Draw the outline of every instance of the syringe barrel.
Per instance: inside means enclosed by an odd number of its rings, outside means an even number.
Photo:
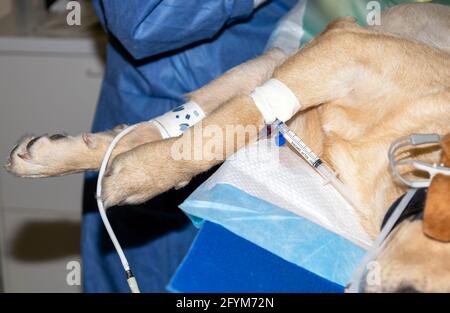
[[[282,135],[283,135],[287,142],[291,144],[310,165],[316,168],[322,163],[320,159],[299,137],[282,122],[277,119],[274,124]]]
[[[357,203],[355,201],[350,195],[346,186],[338,179],[336,175],[330,167],[324,163],[322,163],[316,168],[319,174],[323,177],[326,182],[327,183],[331,183],[336,190],[340,193],[343,198],[355,208],[359,207]]]

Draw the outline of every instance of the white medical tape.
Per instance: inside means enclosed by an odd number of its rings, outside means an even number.
[[[261,86],[257,87],[250,96],[251,96],[255,104],[258,108],[263,116],[264,119],[267,124],[272,124],[277,119],[285,122],[291,118],[301,108],[301,104],[293,92],[282,82],[276,79],[270,79]]]
[[[185,130],[199,122],[205,117],[205,113],[197,103],[193,101],[190,101],[168,112],[163,115],[156,118],[151,122],[157,127],[161,134],[163,139],[171,138],[180,136]]]

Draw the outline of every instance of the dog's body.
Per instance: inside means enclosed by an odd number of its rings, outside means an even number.
[[[328,163],[333,167],[354,198],[362,224],[373,237],[377,234],[383,217],[389,205],[404,192],[405,188],[394,181],[388,169],[387,151],[390,143],[399,137],[413,133],[450,133],[450,8],[438,5],[415,4],[398,6],[384,13],[381,26],[361,28],[348,18],[339,20],[329,25],[326,31],[288,59],[279,49],[272,50],[259,58],[241,65],[188,96],[202,107],[207,115],[204,121],[185,132],[181,137],[162,141],[158,131],[150,124],[140,125],[118,145],[103,188],[107,206],[128,203],[139,203],[173,187],[184,185],[194,176],[210,168],[247,143],[256,140],[256,134],[246,134],[245,142],[237,143],[229,138],[224,138],[222,151],[205,151],[203,146],[196,146],[194,137],[200,135],[205,143],[211,135],[202,132],[201,127],[216,125],[223,129],[228,125],[254,126],[258,130],[265,126],[262,116],[249,95],[256,87],[272,77],[281,81],[292,90],[302,105],[301,111],[288,122],[289,126]],[[20,176],[37,177],[54,176],[98,168],[107,146],[117,131],[107,133],[87,134],[76,137],[57,137],[25,138],[11,153],[10,171]],[[414,280],[405,282],[421,290],[434,291],[450,291],[450,262],[444,262],[438,266],[443,270],[432,284],[419,284]],[[171,156],[172,146],[192,142],[192,150],[202,150],[204,158],[200,160],[174,160]],[[440,243],[433,250],[439,258],[450,257],[449,243]],[[426,150],[419,157],[423,159],[436,160],[438,151]],[[424,234],[413,230],[413,226],[403,225],[416,237],[426,241]],[[386,283],[379,290],[395,290],[399,285]],[[426,249],[415,253],[421,254],[428,253]],[[219,152],[224,158],[217,158]]]

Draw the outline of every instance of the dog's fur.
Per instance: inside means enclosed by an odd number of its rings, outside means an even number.
[[[140,203],[173,187],[185,185],[194,176],[221,162],[211,156],[200,160],[174,160],[171,156],[171,146],[192,141],[192,150],[203,150],[204,146],[195,146],[194,134],[201,134],[204,143],[210,136],[199,131],[202,126],[217,125],[223,129],[228,125],[251,125],[261,130],[265,122],[249,95],[254,88],[272,77],[282,81],[295,93],[302,105],[301,111],[289,121],[289,126],[331,165],[354,197],[362,224],[371,235],[375,236],[388,206],[405,191],[405,187],[395,182],[388,169],[387,150],[391,142],[399,137],[413,133],[450,133],[450,9],[446,6],[426,4],[410,4],[395,7],[383,14],[381,26],[361,28],[350,18],[343,18],[329,25],[323,33],[288,59],[280,50],[275,49],[256,59],[239,66],[187,97],[199,103],[208,115],[202,123],[191,128],[180,137],[162,141],[156,129],[150,124],[140,125],[118,145],[103,185],[104,199],[107,206]],[[374,290],[394,291],[406,284],[422,291],[450,291],[450,244],[434,241],[422,233],[421,221],[403,223],[391,238],[387,247],[379,258],[384,270],[382,287]],[[7,168],[17,175],[27,177],[40,177],[61,175],[98,168],[107,146],[118,129],[110,132],[67,137],[24,138],[12,152]],[[223,141],[223,156],[226,157],[247,143],[256,140],[256,135],[247,134],[245,143],[238,143],[225,137]],[[439,150],[423,150],[419,157],[425,160],[436,160]],[[397,251],[400,244],[404,252]]]

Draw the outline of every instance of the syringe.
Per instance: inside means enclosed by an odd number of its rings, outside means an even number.
[[[291,144],[298,153],[320,174],[325,181],[325,184],[331,183],[334,187],[341,195],[348,202],[355,208],[358,208],[359,206],[355,201],[349,194],[347,188],[343,184],[337,177],[333,170],[325,163],[313,152],[311,148],[306,145],[302,139],[295,134],[286,124],[281,121],[277,119],[273,124],[283,136],[289,144]]]

